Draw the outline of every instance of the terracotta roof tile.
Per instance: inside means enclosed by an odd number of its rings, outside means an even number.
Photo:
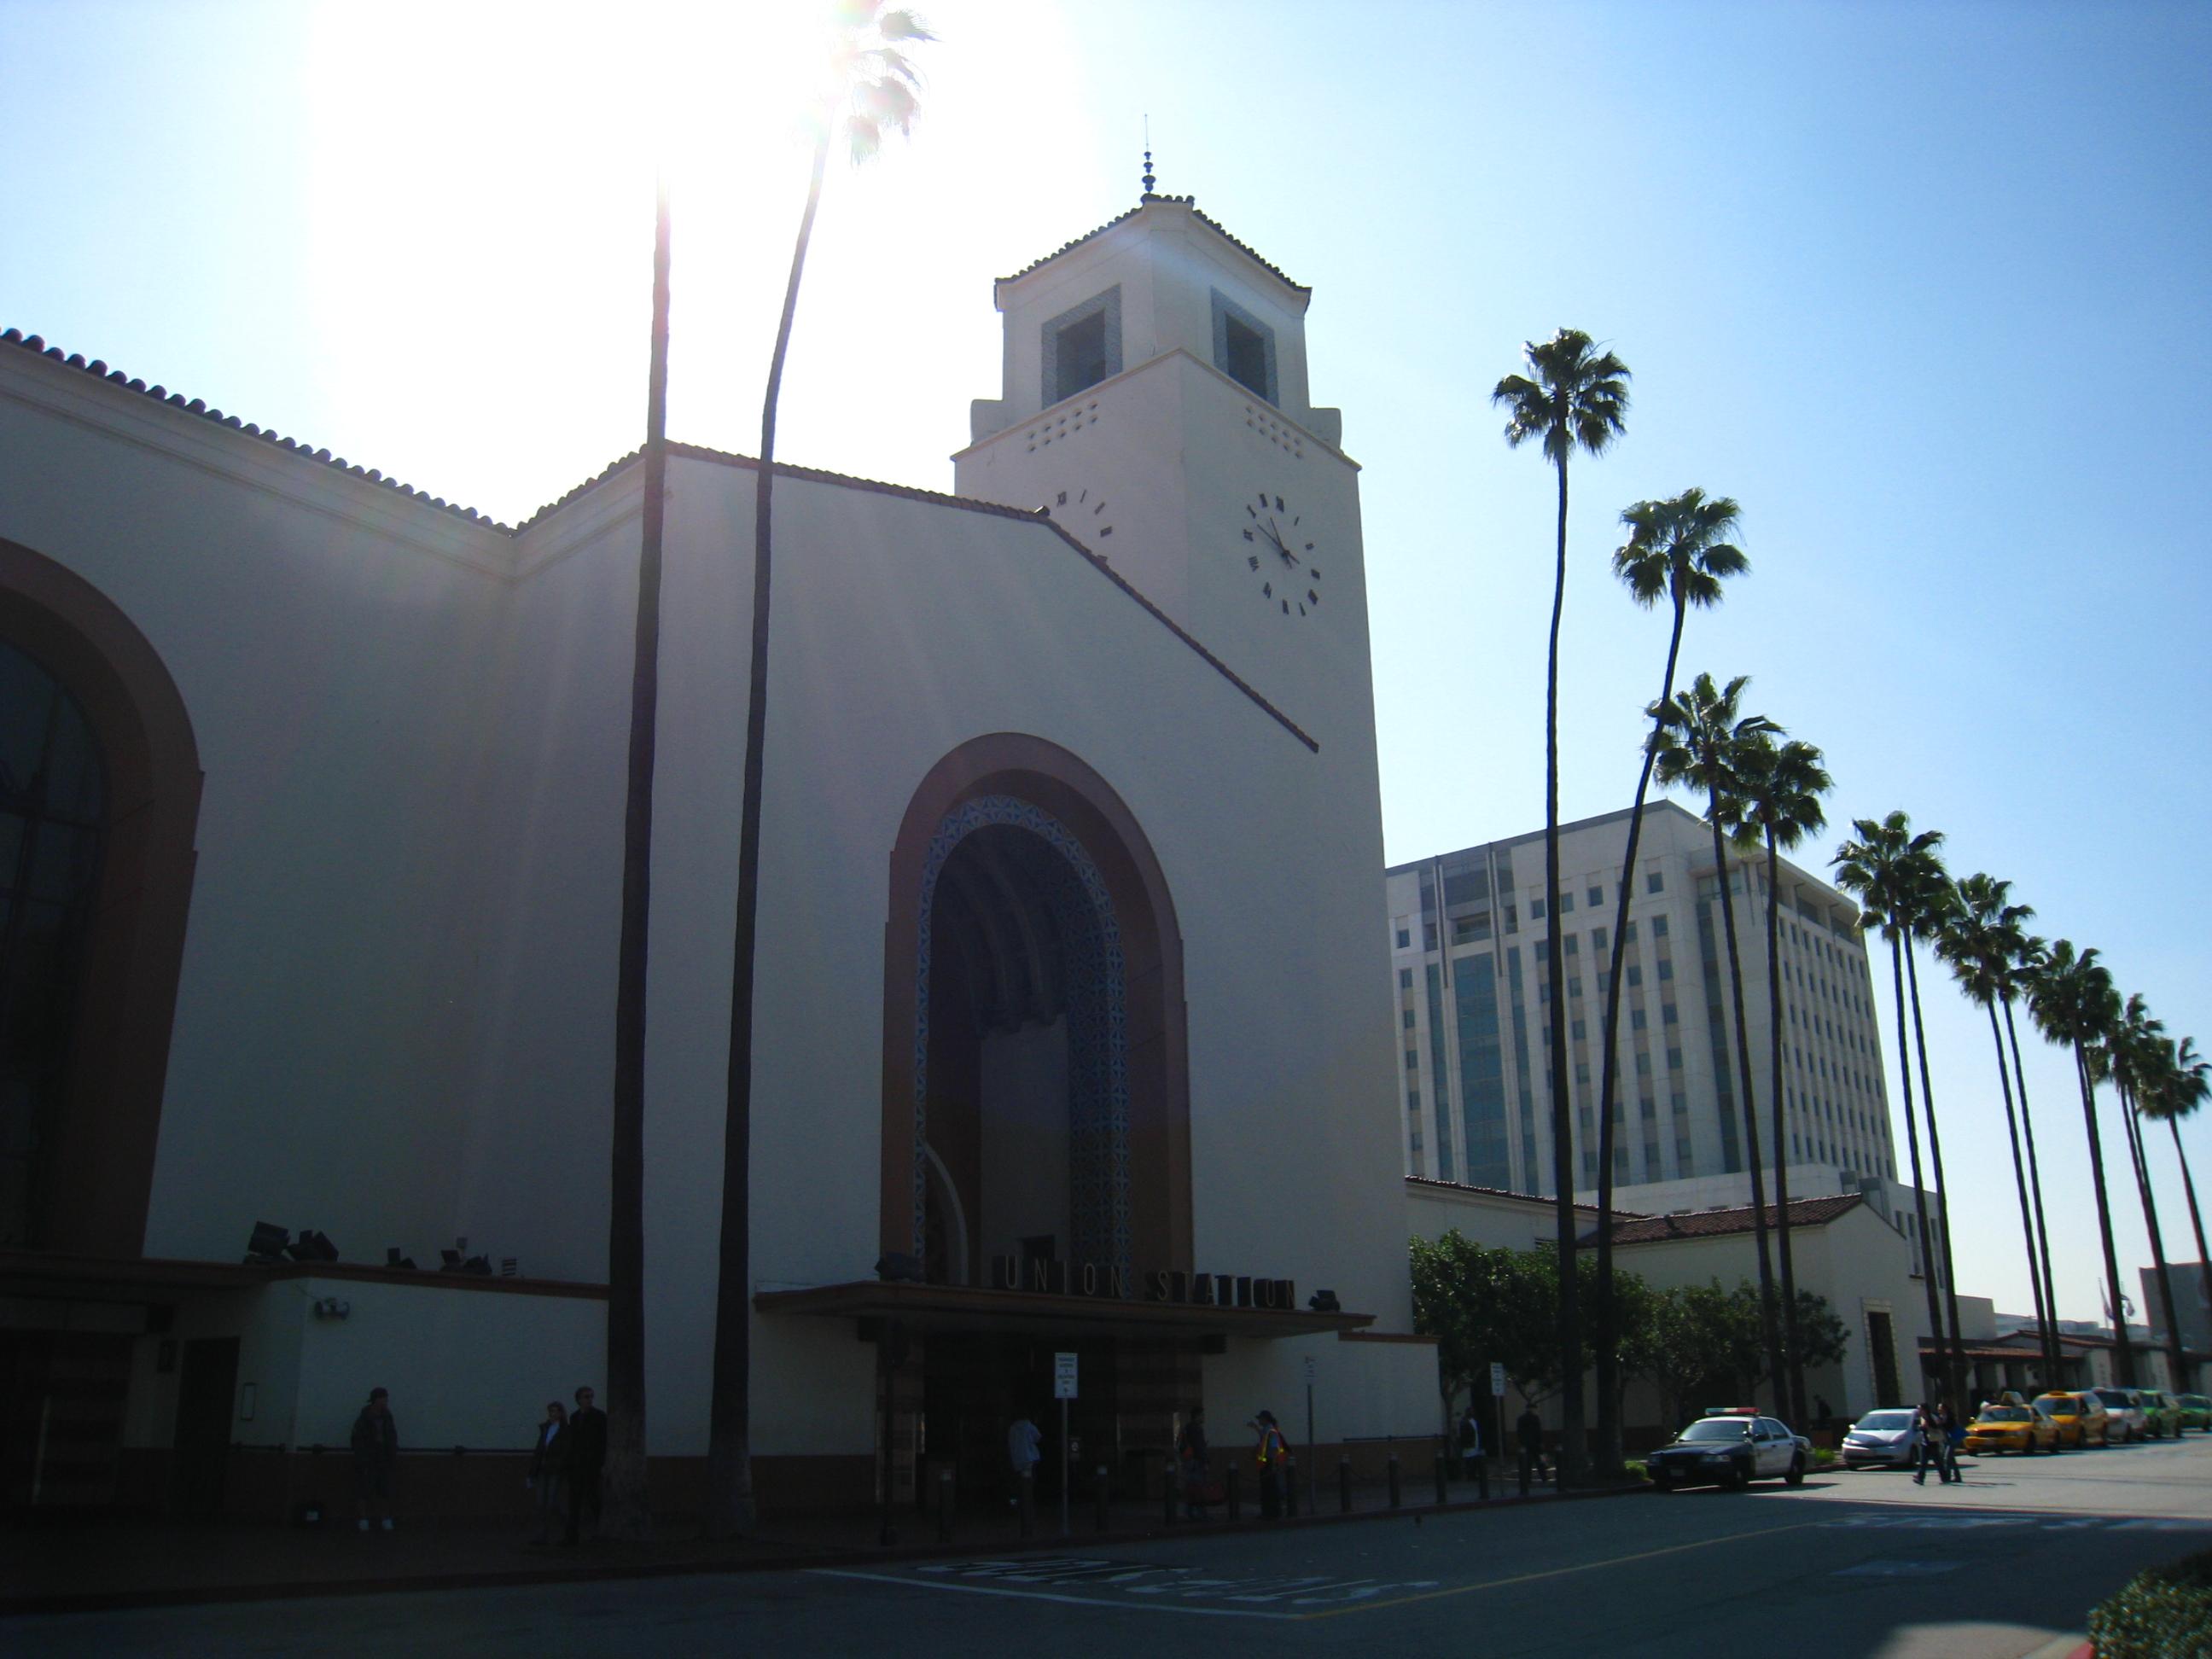
[[[1746,1206],[1673,1213],[1637,1220],[1616,1228],[1613,1236],[1616,1244],[1656,1243],[1673,1239],[1721,1237],[1753,1231],[1753,1207]],[[1790,1216],[1792,1227],[1825,1224],[1866,1201],[1863,1194],[1852,1194],[1790,1200]],[[1778,1225],[1778,1206],[1770,1203],[1763,1207],[1767,1225]]]
[[[1419,1176],[1407,1176],[1406,1182],[1409,1186],[1508,1198],[1549,1208],[1553,1206],[1553,1200],[1548,1196],[1468,1183],[1443,1181]],[[1574,1207],[1594,1217],[1600,1213],[1595,1205],[1577,1202]],[[1616,1218],[1644,1219],[1638,1212],[1614,1210]],[[1617,1225],[1614,1236],[1618,1240],[1622,1234]]]
[[[79,354],[65,354],[58,347],[48,347],[40,337],[10,327],[0,332],[0,343],[11,344],[219,424],[371,483],[377,483],[471,522],[501,530],[509,528],[474,509],[427,495],[374,470],[350,464],[343,457],[333,457],[327,448],[316,448],[210,408],[199,398],[188,399],[158,385],[149,386],[97,359],[88,362]]]
[[[1302,293],[1310,293],[1310,286],[1299,283],[1229,231],[1222,225],[1196,208],[1194,197],[1147,195],[1141,198],[1139,207],[1127,210],[1113,219],[1031,263],[1009,276],[998,279],[1002,282],[1017,281],[1133,217],[1146,204],[1156,202],[1177,204],[1189,207],[1193,216],[1286,284]]]

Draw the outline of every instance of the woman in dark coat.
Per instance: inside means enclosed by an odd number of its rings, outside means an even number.
[[[565,1478],[569,1447],[566,1410],[559,1401],[548,1402],[545,1420],[539,1425],[526,1485],[534,1492],[539,1528],[532,1541],[540,1544],[552,1542],[551,1532],[563,1513]]]

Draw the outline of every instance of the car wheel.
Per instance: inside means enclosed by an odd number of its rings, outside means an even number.
[[[1786,1484],[1791,1486],[1802,1486],[1805,1476],[1805,1467],[1802,1456],[1795,1457],[1784,1478]]]

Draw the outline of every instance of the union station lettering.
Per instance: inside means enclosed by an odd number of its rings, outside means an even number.
[[[1296,1311],[1295,1282],[1291,1279],[1155,1269],[1142,1273],[1143,1298],[1148,1302],[1282,1311]],[[994,1290],[1125,1299],[1131,1297],[1131,1274],[1127,1267],[1097,1262],[1070,1263],[1039,1256],[1024,1260],[1011,1255],[994,1255],[990,1260],[988,1285]]]

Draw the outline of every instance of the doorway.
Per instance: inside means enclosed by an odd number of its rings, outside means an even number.
[[[185,1516],[213,1516],[222,1511],[229,1454],[234,1400],[240,1352],[238,1337],[192,1339],[184,1344],[174,1439],[177,1508]]]

